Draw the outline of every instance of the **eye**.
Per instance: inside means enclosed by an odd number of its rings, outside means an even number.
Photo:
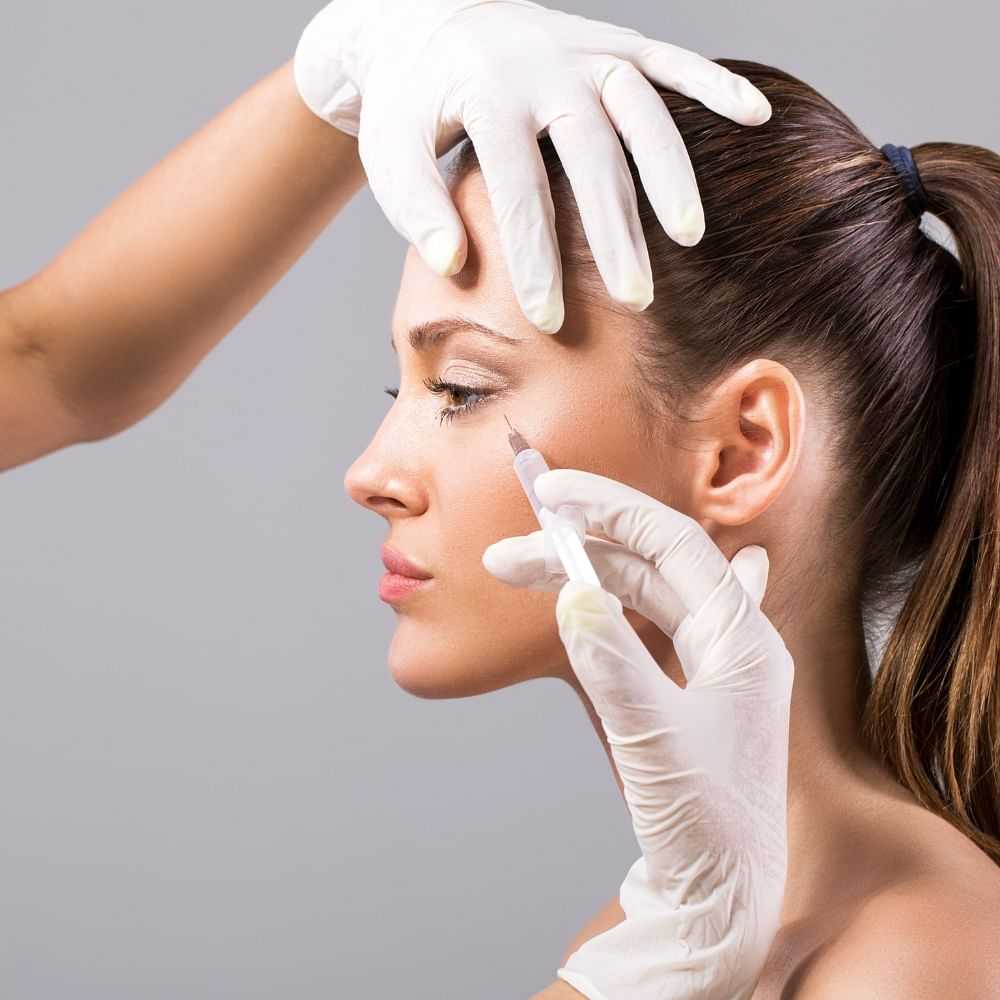
[[[453,398],[466,400],[458,405],[444,407],[439,414],[439,422],[449,421],[459,414],[465,413],[480,405],[496,393],[479,388],[428,377],[423,380],[423,384],[433,393],[440,395],[447,395]],[[395,399],[398,395],[399,388],[386,387],[385,391]]]

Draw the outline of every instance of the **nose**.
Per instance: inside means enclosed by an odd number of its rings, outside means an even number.
[[[344,489],[348,496],[358,504],[384,517],[401,516],[417,516],[422,513],[426,505],[423,489],[413,473],[401,468],[392,468],[369,449],[351,465],[344,477]]]

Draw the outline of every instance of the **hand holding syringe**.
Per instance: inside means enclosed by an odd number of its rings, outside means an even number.
[[[514,467],[544,531],[498,541],[484,551],[483,566],[506,583],[536,589],[559,590],[555,616],[571,667],[599,716],[619,775],[642,856],[629,868],[619,894],[626,920],[582,943],[556,975],[591,1000],[662,1000],[747,1000],[753,992],[780,923],[787,864],[786,814],[789,719],[794,664],[781,636],[759,608],[769,571],[765,549],[751,544],[727,559],[697,520],[626,484],[579,469],[554,469],[511,427]],[[619,595],[669,636],[687,683],[681,689],[654,659],[625,616]],[[601,576],[617,593],[604,589],[583,546],[586,539]]]

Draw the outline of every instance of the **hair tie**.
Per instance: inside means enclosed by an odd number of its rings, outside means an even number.
[[[881,147],[881,151],[888,159],[896,171],[903,180],[906,190],[906,203],[913,215],[919,220],[927,208],[927,196],[910,149],[905,146],[898,146],[888,143]]]

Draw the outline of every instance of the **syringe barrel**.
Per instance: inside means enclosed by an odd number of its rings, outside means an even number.
[[[521,451],[515,456],[514,465],[516,473],[542,527],[546,526],[541,516],[542,504],[534,490],[535,478],[550,469],[542,455],[535,449],[529,448]],[[572,526],[581,542],[584,541],[586,524],[582,509],[576,505],[564,504],[555,512]]]
[[[539,501],[534,489],[534,480],[549,468],[542,455],[531,447],[516,453],[513,466],[540,524],[545,531],[545,546],[546,566],[551,571],[563,570],[569,579],[591,583],[600,587],[600,582],[584,548],[586,521],[581,507],[566,503],[559,507],[555,516]]]
[[[602,586],[586,553],[581,534],[575,525],[566,519],[562,514],[553,515],[545,508],[542,521],[546,537],[546,544],[555,550],[553,554],[555,565],[549,565],[549,554],[546,550],[546,566],[551,570],[563,569],[568,579]],[[562,512],[569,510],[571,505],[563,505],[558,509]]]
[[[532,448],[527,448],[516,454],[514,458],[514,468],[517,475],[537,517],[541,523],[539,512],[543,506],[534,491],[534,480],[549,468],[543,456],[536,450]]]

